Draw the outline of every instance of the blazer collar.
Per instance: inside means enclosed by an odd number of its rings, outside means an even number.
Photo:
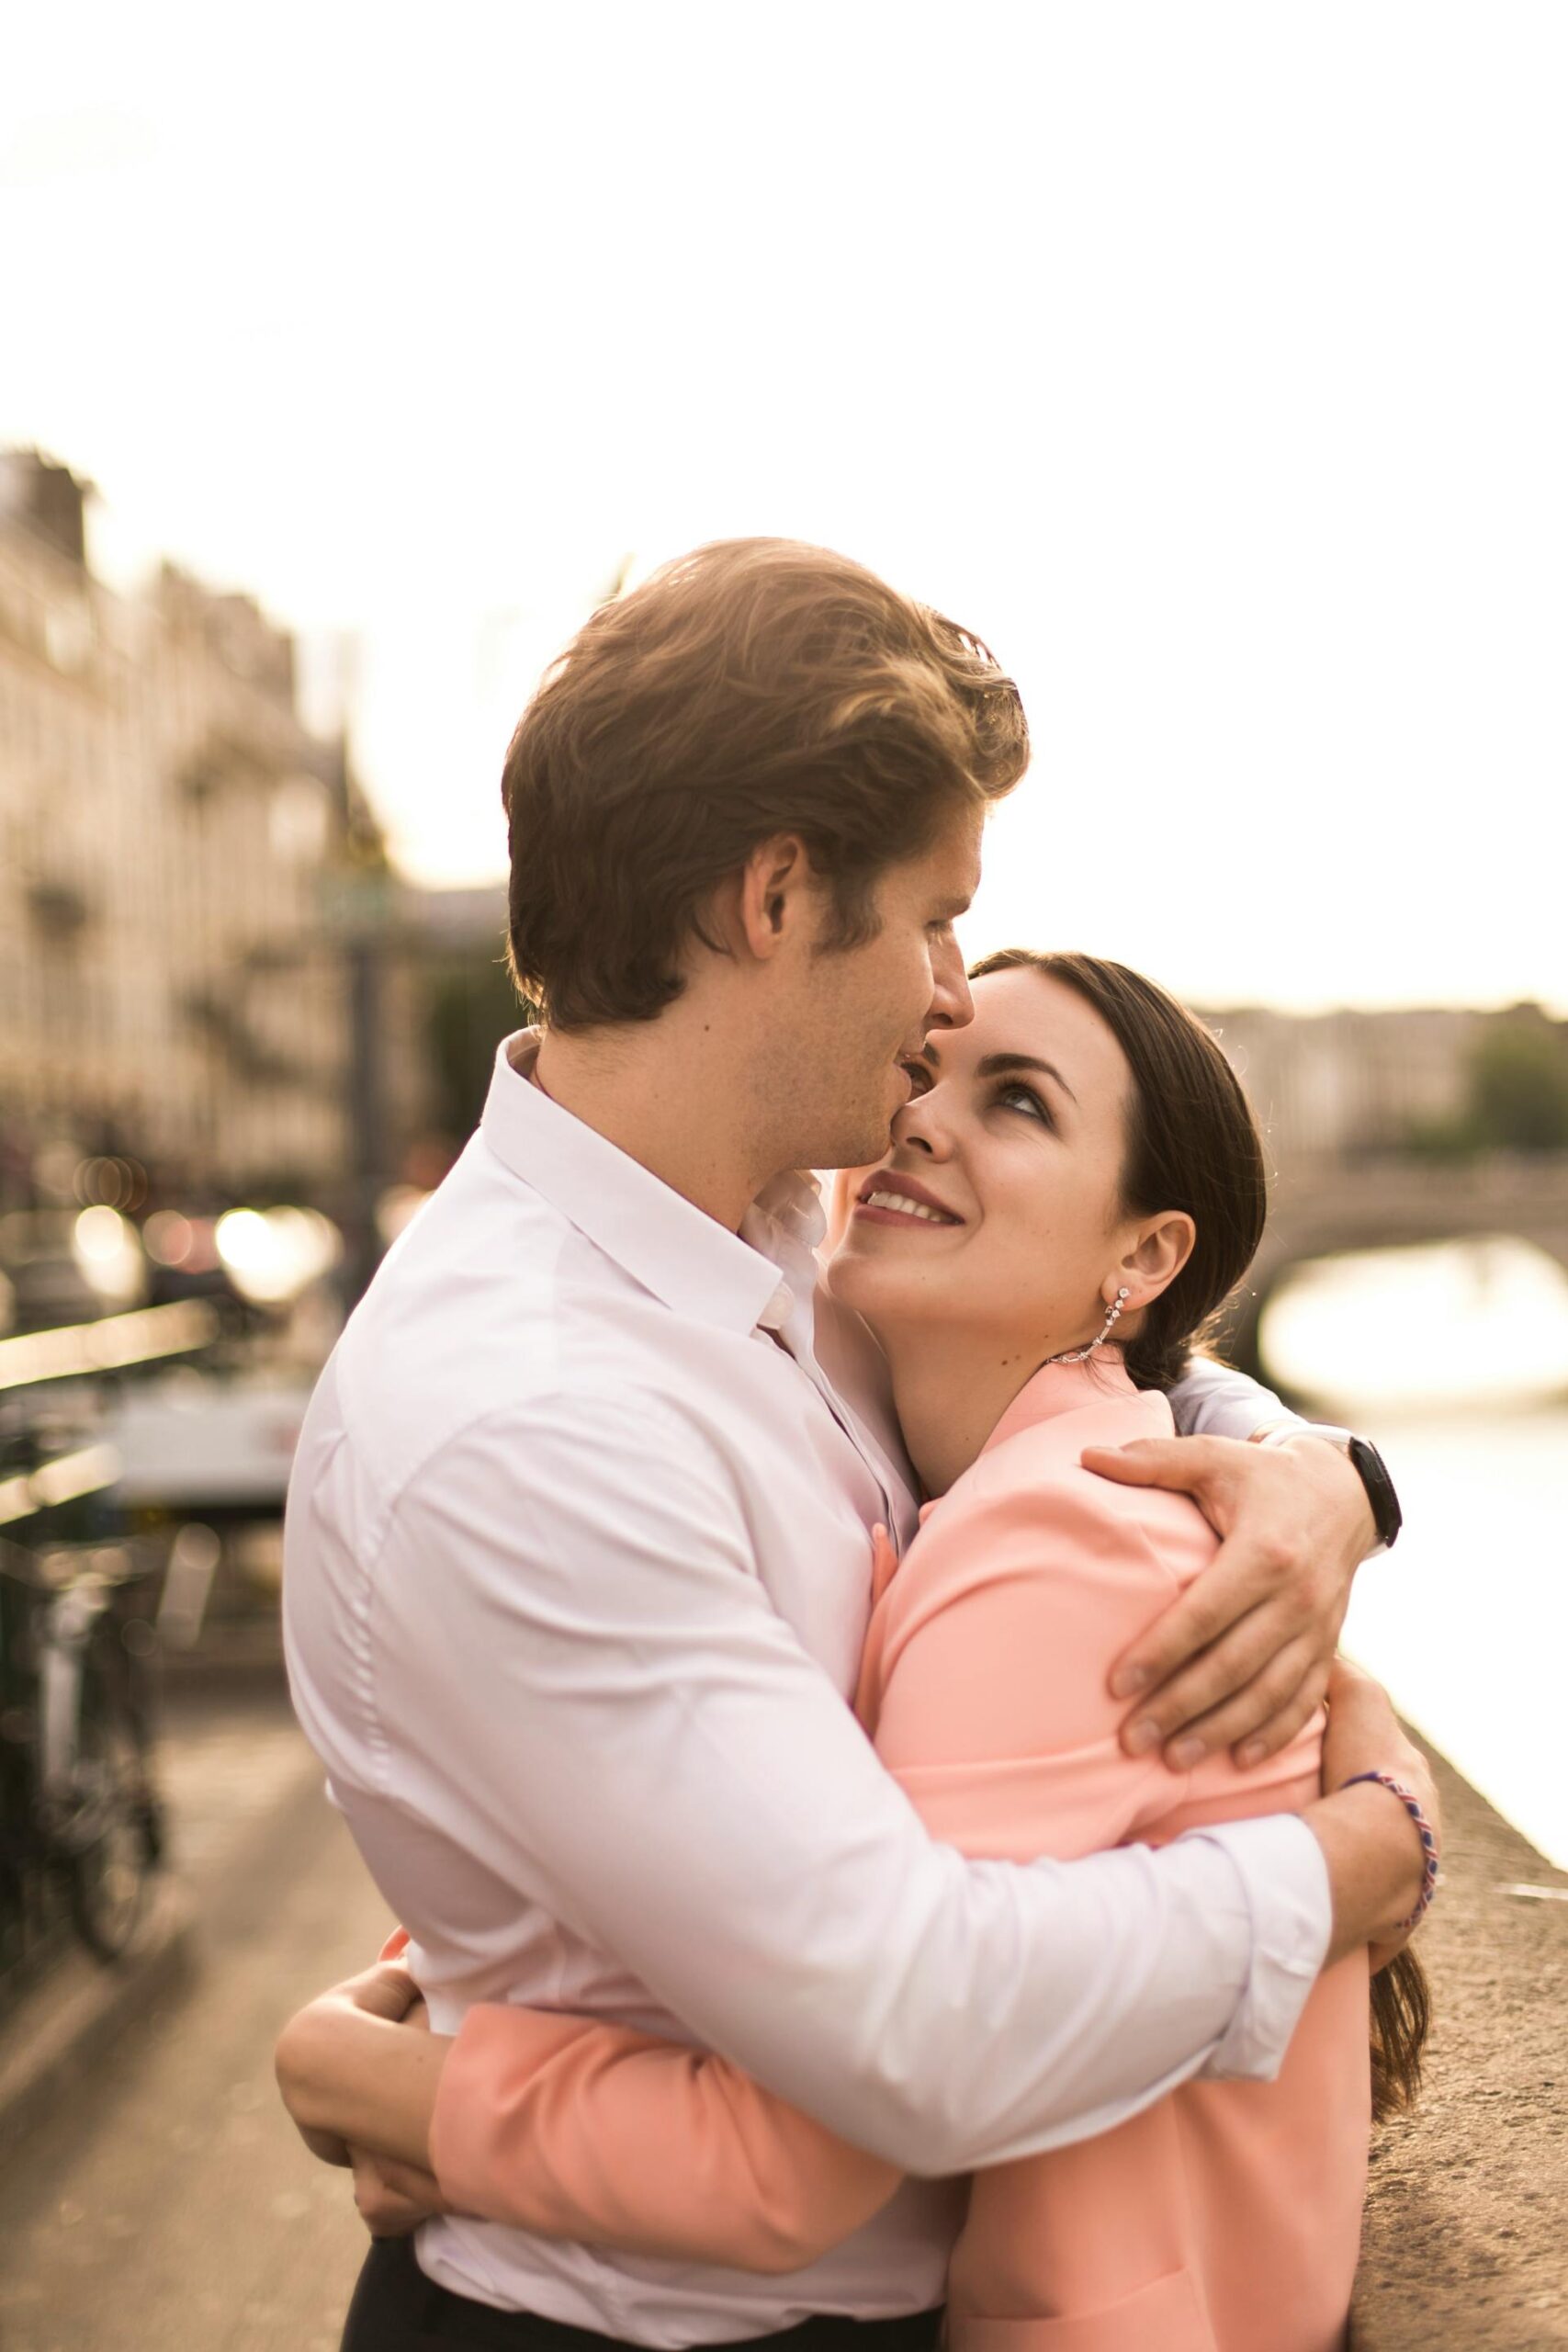
[[[1119,1350],[1107,1346],[1080,1364],[1047,1363],[1035,1373],[1007,1408],[981,1449],[982,1455],[1025,1429],[1064,1414],[1118,1400],[1135,1397],[1139,1394],[1128,1374]]]

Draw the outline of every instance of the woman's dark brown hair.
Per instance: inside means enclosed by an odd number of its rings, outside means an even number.
[[[714,890],[772,835],[797,833],[830,895],[833,946],[852,946],[874,934],[874,884],[886,868],[925,853],[950,817],[1000,797],[1027,766],[1027,732],[1017,688],[979,639],[842,556],[790,540],[758,538],[716,543],[671,563],[589,619],[524,712],[508,752],[502,784],[511,849],[510,945],[514,980],[559,1031],[653,1019],[681,992],[681,958],[693,939],[705,940],[703,911]]]
[[[970,967],[970,978],[1030,967],[1071,988],[1099,1013],[1120,1045],[1133,1078],[1121,1185],[1122,1213],[1136,1216],[1179,1209],[1192,1217],[1197,1234],[1192,1253],[1177,1279],[1143,1314],[1141,1328],[1122,1351],[1128,1373],[1140,1389],[1169,1389],[1182,1375],[1195,1343],[1210,1337],[1224,1303],[1246,1272],[1262,1238],[1267,1210],[1266,1170],[1260,1136],[1244,1091],[1214,1036],[1168,992],[1124,966],[1079,953],[1010,949],[989,956]],[[1421,2083],[1421,2053],[1429,2026],[1429,1989],[1420,1962],[1408,1947],[1371,1981],[1373,2109],[1378,2118],[1412,2104]]]
[[[1181,1272],[1143,1315],[1140,1330],[1122,1349],[1127,1370],[1140,1389],[1169,1389],[1181,1378],[1195,1341],[1205,1337],[1220,1307],[1247,1271],[1262,1238],[1267,1211],[1267,1180],[1261,1142],[1246,1094],[1213,1035],[1167,991],[1122,965],[1080,953],[1009,949],[987,956],[971,967],[971,979],[1005,970],[1031,967],[1072,988],[1099,1013],[1122,1049],[1133,1078],[1122,1179],[1122,1209],[1134,1216],[1177,1209],[1191,1216],[1197,1232],[1193,1250]]]

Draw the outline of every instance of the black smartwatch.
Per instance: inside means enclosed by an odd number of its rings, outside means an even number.
[[[1403,1525],[1403,1515],[1397,1494],[1386,1465],[1379,1451],[1369,1440],[1351,1434],[1345,1449],[1366,1490],[1381,1545],[1385,1549],[1393,1546]]]

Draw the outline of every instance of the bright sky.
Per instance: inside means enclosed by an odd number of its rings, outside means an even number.
[[[719,534],[776,531],[842,547],[987,636],[1021,680],[1037,746],[1032,774],[995,825],[969,946],[1046,941],[1119,954],[1208,1001],[1568,1001],[1568,15],[1559,2],[1061,6],[808,0],[794,6],[464,5],[418,12],[296,0],[129,8],[57,3],[10,26],[0,96],[0,441],[40,442],[104,491],[106,562],[164,548],[219,583],[250,588],[315,648],[351,639],[358,759],[409,870],[451,882],[494,874],[503,853],[495,788],[507,732],[540,667],[628,551],[641,566]]]

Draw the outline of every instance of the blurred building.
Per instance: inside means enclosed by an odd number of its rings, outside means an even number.
[[[171,1023],[159,1060],[159,1100],[148,1103],[146,1133],[154,1150],[193,1158],[225,1186],[243,1188],[265,1177],[299,1192],[331,1177],[344,1162],[344,1085],[352,1047],[349,987],[330,922],[329,879],[344,866],[350,812],[342,749],[310,737],[295,711],[292,644],[245,597],[217,594],[166,567],[151,591],[148,657],[143,673],[152,766],[158,779],[162,818],[149,849],[164,867],[158,882],[170,921],[160,961]]]
[[[84,482],[34,452],[0,453],[0,1204],[28,1197],[40,1158],[76,1147],[140,1160],[169,1187],[230,1196],[279,1190],[326,1202],[374,1170],[392,1174],[401,1140],[424,1115],[421,1011],[379,953],[399,898],[377,826],[349,772],[343,743],[311,735],[297,712],[292,642],[246,597],[214,593],[167,566],[142,595],[121,598],[95,579],[87,562]]]
[[[11,1173],[28,1127],[49,1134],[76,1117],[96,1133],[111,1125],[158,1025],[146,999],[125,988],[126,873],[137,870],[134,845],[147,813],[150,783],[142,713],[135,684],[141,650],[140,616],[110,597],[89,575],[84,553],[83,488],[66,471],[28,455],[0,455],[0,1094]]]
[[[1478,1057],[1504,1034],[1538,1035],[1568,1056],[1568,1024],[1554,1021],[1536,1005],[1493,1012],[1459,1009],[1419,1009],[1377,1012],[1343,1011],[1306,1017],[1257,1008],[1203,1012],[1248,1091],[1279,1168],[1319,1159],[1353,1159],[1423,1148],[1449,1136],[1460,1142],[1472,1106]]]

